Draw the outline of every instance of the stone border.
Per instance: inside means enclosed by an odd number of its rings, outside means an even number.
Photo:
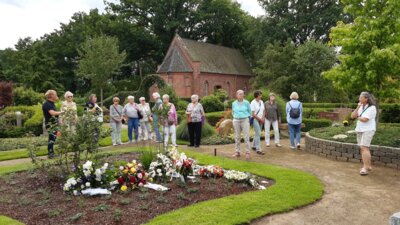
[[[344,143],[340,142],[321,139],[313,137],[307,132],[305,139],[305,151],[311,153],[327,158],[340,161],[360,163],[361,161],[361,157],[358,144]],[[397,169],[400,169],[400,148],[389,147],[383,146],[371,145],[370,149],[372,157],[372,164],[377,165],[384,166]]]

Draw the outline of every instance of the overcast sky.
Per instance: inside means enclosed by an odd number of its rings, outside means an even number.
[[[46,33],[49,33],[58,28],[60,23],[67,23],[71,17],[75,12],[82,11],[89,12],[90,9],[95,8],[102,10],[104,9],[103,0],[0,0],[0,49],[4,49],[8,47],[14,47],[18,39],[30,36],[34,39],[36,39],[42,36]],[[263,14],[263,9],[258,5],[257,0],[236,0],[243,6],[241,7],[255,17]]]

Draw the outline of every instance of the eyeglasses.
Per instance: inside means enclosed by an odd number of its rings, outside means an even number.
[[[74,96],[67,96],[67,98],[72,98]]]

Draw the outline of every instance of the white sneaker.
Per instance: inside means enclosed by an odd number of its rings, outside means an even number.
[[[270,147],[270,144],[266,144],[266,147]]]
[[[276,147],[282,147],[282,145],[278,143],[274,145],[276,145]]]
[[[117,146],[118,145],[114,143],[113,146]]]
[[[290,146],[291,151],[292,150],[295,150],[295,147],[294,146]]]

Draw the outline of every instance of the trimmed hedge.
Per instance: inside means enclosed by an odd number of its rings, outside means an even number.
[[[335,109],[333,108],[303,108],[303,118],[312,119],[318,119],[319,117],[318,113],[323,112],[331,112]]]
[[[40,104],[39,104],[35,106],[18,106],[8,107],[2,111],[6,113],[15,113],[16,111],[20,111],[24,114],[25,114],[24,118],[28,118],[23,122],[23,127],[19,128],[15,126],[10,126],[5,129],[0,129],[0,137],[2,138],[13,137],[20,137],[29,132],[35,135],[40,135],[42,132],[43,113]]]
[[[211,95],[201,98],[200,104],[201,103],[203,107],[205,112],[211,112],[220,111],[224,110],[224,105],[217,96]]]
[[[206,120],[210,125],[215,127],[216,125],[219,121],[224,115],[224,111],[220,111],[218,112],[214,112],[206,113]]]
[[[303,117],[302,121],[305,125],[304,129],[303,127],[302,130],[302,131],[306,132],[315,128],[326,127],[333,125],[331,124],[333,123],[329,120],[325,119],[304,119]]]

